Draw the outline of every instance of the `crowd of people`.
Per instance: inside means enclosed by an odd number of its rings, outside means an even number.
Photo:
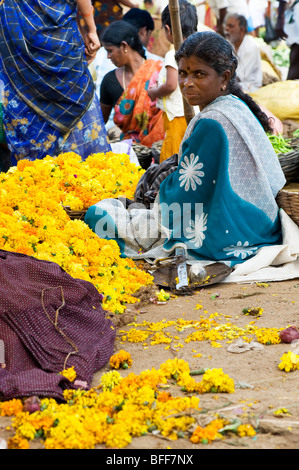
[[[179,50],[174,49],[174,34],[169,5],[160,5],[159,15],[169,50],[164,57],[152,54],[147,48],[156,25],[149,11],[155,1],[142,7],[129,1],[100,3],[96,0],[46,0],[42,5],[36,0],[18,0],[23,8],[15,8],[15,0],[6,0],[0,4],[0,62],[4,135],[12,165],[24,158],[33,160],[71,150],[77,152],[84,159],[91,154],[112,150],[107,134],[109,121],[118,128],[120,141],[130,141],[150,149],[156,142],[163,142],[158,165],[168,164],[167,178],[159,179],[156,202],[159,208],[129,212],[118,200],[101,201],[102,214],[93,207],[87,212],[86,221],[92,227],[98,227],[101,217],[109,217],[124,254],[133,257],[150,252],[155,257],[173,250],[179,243],[188,246],[189,255],[195,258],[228,259],[232,262],[252,256],[261,246],[280,243],[282,236],[276,196],[285,183],[285,178],[266,133],[274,132],[274,123],[267,112],[253,101],[248,93],[262,87],[261,53],[253,37],[264,23],[269,2],[213,0],[193,4],[187,0],[179,0],[179,12],[182,40]],[[288,79],[298,79],[298,2],[289,3],[279,0],[277,38],[286,38],[290,46],[290,65]],[[213,11],[215,22],[203,31],[198,31],[202,8]],[[192,109],[195,117],[188,123],[184,112],[186,102]],[[182,227],[183,204],[192,204],[187,217]],[[142,228],[144,236],[123,231],[128,227]],[[175,214],[167,221],[169,207],[177,201],[178,206]],[[159,228],[157,237],[146,233],[153,225]],[[292,17],[287,22],[286,8],[292,10]],[[204,206],[204,212],[197,212],[197,202]],[[96,80],[90,73],[91,62],[96,73]],[[97,231],[101,238],[110,238],[105,232]],[[145,176],[152,172],[155,167],[149,167]],[[126,216],[118,216],[124,209]],[[118,226],[120,219],[126,226]]]

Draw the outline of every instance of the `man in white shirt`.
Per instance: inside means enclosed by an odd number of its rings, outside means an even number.
[[[218,33],[224,36],[224,20],[226,15],[229,14],[237,13],[241,15],[245,16],[246,20],[249,16],[249,12],[248,9],[247,0],[208,0],[208,3],[215,15],[217,20],[217,27],[216,29]]]
[[[286,44],[290,47],[290,62],[287,79],[289,80],[294,79],[299,79],[299,0],[286,1],[288,0],[279,0],[278,15],[277,23],[275,30],[278,38],[286,40]]]
[[[239,78],[242,89],[246,92],[252,92],[261,87],[263,78],[262,67],[262,63],[260,49],[252,36],[247,34],[247,21],[244,16],[236,14],[232,15],[228,14],[225,20],[225,35],[227,39],[234,47],[238,60],[237,77]]]

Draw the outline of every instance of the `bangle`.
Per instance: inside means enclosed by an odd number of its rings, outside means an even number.
[[[86,14],[82,14],[80,11],[80,13],[83,18],[88,17],[93,14],[94,10],[94,8],[95,7],[91,6],[90,12]]]

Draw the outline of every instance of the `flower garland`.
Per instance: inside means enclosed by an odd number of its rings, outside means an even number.
[[[43,260],[56,262],[71,276],[91,282],[103,296],[103,308],[121,314],[125,309],[125,303],[133,303],[138,300],[131,295],[138,291],[141,286],[151,284],[153,279],[148,273],[137,268],[133,260],[121,258],[119,248],[115,240],[102,240],[81,220],[71,220],[62,206],[67,205],[74,209],[85,209],[101,199],[123,195],[131,199],[143,170],[130,163],[128,155],[122,154],[118,155],[113,153],[92,155],[84,161],[74,152],[62,154],[55,158],[49,157],[36,161],[22,160],[7,172],[0,174],[0,205],[1,209],[0,230],[0,249],[21,253]]]
[[[64,390],[65,403],[58,403],[53,399],[44,398],[40,400],[40,410],[30,413],[25,411],[21,399],[0,403],[0,415],[14,416],[12,423],[16,433],[8,442],[8,448],[30,448],[30,442],[37,438],[42,439],[46,449],[90,449],[102,444],[107,447],[124,448],[136,437],[153,432],[158,433],[172,441],[181,437],[189,438],[192,442],[208,443],[223,436],[229,421],[216,417],[206,428],[196,427],[196,418],[201,410],[199,406],[199,396],[174,396],[170,393],[159,389],[174,379],[180,385],[184,375],[189,373],[189,364],[177,358],[161,364],[160,368],[144,371],[138,375],[131,373],[126,377],[122,378],[117,370],[113,370],[102,375],[99,394],[95,389],[86,390]],[[203,383],[209,382],[214,388],[217,384],[218,391],[229,392],[225,384],[229,378],[219,370],[214,370],[205,381],[206,370],[203,375]],[[253,435],[254,430],[240,422],[234,429],[240,436]]]

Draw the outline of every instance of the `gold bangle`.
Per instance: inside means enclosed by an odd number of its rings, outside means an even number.
[[[92,15],[94,11],[94,7],[92,5],[91,8],[90,12],[86,14],[82,14],[80,11],[80,13],[83,18],[88,17]]]

